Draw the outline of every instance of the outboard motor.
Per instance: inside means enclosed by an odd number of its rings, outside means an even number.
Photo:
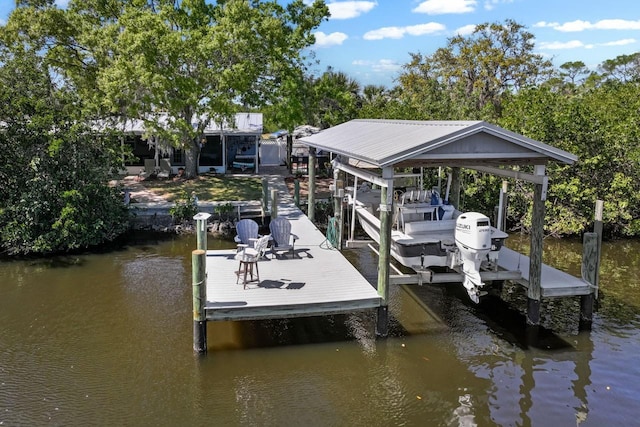
[[[462,262],[464,279],[463,284],[467,291],[470,297],[475,303],[479,302],[480,288],[484,286],[480,276],[480,267],[483,260],[487,259],[487,256],[491,250],[491,229],[489,217],[476,212],[469,212],[461,215],[456,219],[455,240]]]

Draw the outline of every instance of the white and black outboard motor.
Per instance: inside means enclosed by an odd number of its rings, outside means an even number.
[[[490,219],[486,216],[476,212],[468,212],[459,216],[456,221],[455,237],[455,241],[462,263],[462,267],[464,278],[463,284],[467,291],[470,297],[475,303],[479,302],[480,288],[484,286],[480,276],[480,268],[481,264],[487,257],[492,248]]]

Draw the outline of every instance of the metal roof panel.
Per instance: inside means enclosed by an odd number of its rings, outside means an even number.
[[[401,161],[406,162],[413,158],[428,159],[430,151],[437,151],[439,160],[442,161],[443,146],[454,143],[463,144],[471,141],[474,136],[480,133],[487,133],[494,136],[501,146],[505,143],[517,145],[512,151],[520,151],[522,158],[549,159],[571,164],[578,159],[572,154],[488,123],[481,121],[421,121],[399,120],[357,119],[324,130],[319,133],[301,138],[298,141],[304,144],[366,162],[381,167],[390,166]],[[465,160],[461,154],[464,150],[450,150],[450,160]],[[487,153],[495,151],[495,147],[487,147]]]

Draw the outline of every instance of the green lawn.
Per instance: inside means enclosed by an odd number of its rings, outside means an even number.
[[[262,187],[260,178],[250,177],[201,176],[195,179],[189,180],[154,180],[142,181],[141,183],[145,188],[153,193],[163,197],[169,201],[174,201],[182,197],[185,191],[188,195],[194,190],[199,200],[204,201],[237,201],[258,200],[262,200]]]

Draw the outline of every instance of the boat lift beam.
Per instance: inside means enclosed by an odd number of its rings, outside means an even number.
[[[394,285],[429,284],[456,283],[463,283],[463,273],[436,273],[430,270],[424,270],[424,272],[430,272],[430,274],[424,274],[420,271],[416,272],[418,274],[408,274],[390,275],[390,284]],[[493,281],[516,280],[522,279],[522,273],[519,271],[508,271],[481,271],[480,276],[483,281]]]
[[[368,172],[356,167],[343,163],[337,158],[332,161],[334,169],[342,170],[350,174],[367,181],[385,188],[388,187],[388,180],[384,179],[379,175],[374,173]]]
[[[545,169],[545,165],[536,165],[536,174],[531,174],[509,169],[504,169],[495,167],[477,166],[468,166],[467,168],[494,175],[517,179],[529,182],[535,184],[542,185],[542,200],[546,200],[546,196],[548,187],[548,176],[544,173]]]

